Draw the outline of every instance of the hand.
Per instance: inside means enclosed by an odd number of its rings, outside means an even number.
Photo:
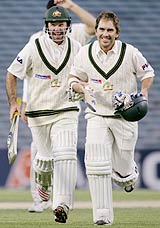
[[[133,105],[133,103],[131,95],[123,93],[124,92],[119,92],[115,95],[114,99],[113,103],[114,101],[115,110],[117,110],[122,109],[120,108],[126,109]]]
[[[72,88],[75,92],[84,94],[84,88],[89,85],[88,84],[87,82],[80,82],[78,83],[74,83],[72,86]]]
[[[10,105],[10,121],[12,122],[13,119],[15,114],[17,113],[18,115],[20,113],[21,99],[22,98],[17,98],[16,102],[12,102]]]
[[[127,95],[122,92],[118,92],[114,97],[113,103],[115,108],[115,110],[117,110],[123,107],[124,105],[124,101],[126,96]]]
[[[73,5],[74,3],[70,0],[54,0],[54,3],[57,5],[59,5],[67,9],[70,9]]]
[[[15,105],[11,105],[10,108],[10,122],[12,122],[12,120],[14,116],[14,115],[18,110],[18,108],[16,104]]]

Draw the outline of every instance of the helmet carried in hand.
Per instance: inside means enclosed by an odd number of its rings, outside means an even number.
[[[116,111],[115,114],[119,114],[120,115],[126,120],[132,122],[138,121],[140,120],[147,114],[148,110],[148,102],[146,98],[141,94],[139,95],[141,96],[132,96],[131,94],[131,97],[133,102],[132,106],[131,106],[128,108],[124,109],[124,107],[121,108]]]

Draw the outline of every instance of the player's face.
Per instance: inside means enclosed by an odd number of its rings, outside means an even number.
[[[50,36],[55,43],[60,44],[64,41],[67,30],[67,22],[63,21],[65,22],[49,22],[48,25],[48,31]]]
[[[114,25],[112,21],[111,20],[101,19],[97,28],[96,33],[97,38],[99,42],[99,44],[102,50],[106,52],[110,50],[113,46],[115,42],[115,39],[118,38],[119,34],[118,34]]]

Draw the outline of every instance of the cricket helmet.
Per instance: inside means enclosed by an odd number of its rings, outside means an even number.
[[[121,115],[124,119],[130,122],[133,122],[141,120],[147,113],[148,111],[148,103],[146,98],[141,94],[141,96],[135,97],[131,97],[133,101],[132,107],[131,105],[129,108],[125,109],[123,107],[116,111],[116,115],[117,114]]]
[[[51,22],[62,21],[66,21],[68,26],[69,27],[71,23],[71,18],[69,14],[68,10],[61,6],[54,6],[52,7],[46,11],[45,18],[44,16],[45,22],[46,23]]]

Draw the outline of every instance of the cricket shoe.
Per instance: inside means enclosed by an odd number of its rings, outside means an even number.
[[[51,204],[51,200],[47,200],[49,201],[34,201],[31,206],[31,207],[28,208],[28,212],[32,212],[31,213],[35,212],[40,213],[47,209],[51,208],[52,202]]]
[[[41,205],[43,209],[44,210],[51,209],[52,203],[50,199],[47,201],[43,201],[42,200]]]
[[[40,197],[42,201],[47,201],[50,199],[51,189],[50,191],[49,187],[44,186],[40,186],[39,184],[38,188],[38,192]]]
[[[67,217],[68,219],[69,207],[67,205],[63,204],[61,205],[59,205],[53,212],[55,216],[55,222],[64,223],[66,223]]]
[[[31,207],[28,208],[28,212],[32,212],[31,213],[35,212],[39,213],[43,212],[43,210],[42,206],[41,201],[36,201],[32,203]]]
[[[106,222],[103,220],[99,220],[93,224],[96,225],[111,225],[111,223],[110,222]]]

